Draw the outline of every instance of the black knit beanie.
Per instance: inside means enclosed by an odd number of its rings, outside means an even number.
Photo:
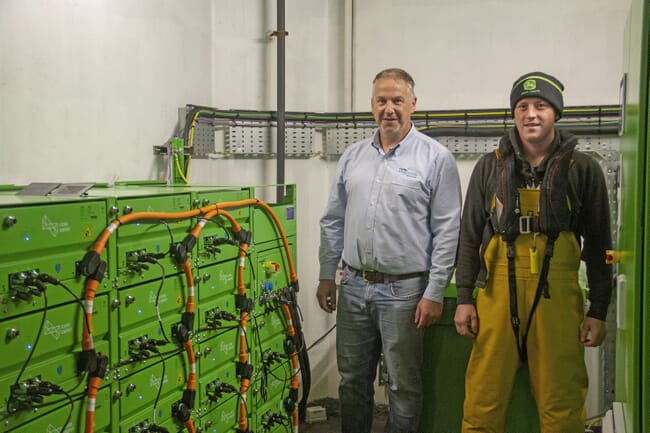
[[[520,99],[528,97],[538,97],[546,100],[554,108],[558,118],[562,118],[563,106],[563,99],[562,92],[564,88],[563,84],[553,76],[540,72],[530,72],[518,78],[513,84],[510,96],[510,104],[512,114],[514,118],[514,107]]]

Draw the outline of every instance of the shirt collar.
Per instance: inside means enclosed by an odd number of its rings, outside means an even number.
[[[393,147],[389,151],[387,154],[396,153],[398,148],[403,144],[407,144],[412,138],[414,134],[415,127],[412,121],[411,126],[408,133],[406,134],[404,138]],[[380,154],[382,151],[379,138],[379,127],[375,131],[371,144]]]

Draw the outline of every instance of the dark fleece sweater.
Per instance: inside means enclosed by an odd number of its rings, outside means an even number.
[[[611,248],[611,235],[608,191],[602,169],[592,157],[574,149],[573,156],[573,165],[568,171],[568,181],[575,203],[571,203],[578,212],[574,231],[582,247],[582,259],[586,264],[590,306],[587,315],[605,321],[612,290],[612,266],[605,264],[605,251]],[[500,168],[499,162],[494,152],[485,155],[477,162],[470,179],[462,217],[456,274],[456,282],[459,304],[473,303],[472,295],[480,268],[480,258],[479,253],[484,229],[489,220],[491,200],[496,190],[495,184]],[[517,184],[523,187],[532,181],[539,181],[543,176],[547,158],[536,168],[532,168],[523,156],[518,134],[515,127],[501,138],[500,146],[511,146],[517,157]],[[556,129],[555,139],[550,153],[560,152],[570,141],[577,140],[575,136],[567,132]]]

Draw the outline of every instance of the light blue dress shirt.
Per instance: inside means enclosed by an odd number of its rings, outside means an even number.
[[[401,274],[429,271],[429,281],[423,297],[438,302],[442,301],[454,269],[461,214],[461,188],[456,162],[448,149],[433,139],[423,134],[412,125],[410,131],[402,141],[386,153],[380,148],[378,130],[372,137],[350,145],[340,158],[326,209],[320,221],[320,279],[334,279],[340,258],[354,268],[373,270],[391,274]]]

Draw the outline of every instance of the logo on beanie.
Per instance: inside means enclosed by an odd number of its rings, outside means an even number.
[[[529,91],[537,89],[536,88],[536,81],[533,79],[528,79],[530,80],[526,80],[523,84],[523,88],[525,91]]]

